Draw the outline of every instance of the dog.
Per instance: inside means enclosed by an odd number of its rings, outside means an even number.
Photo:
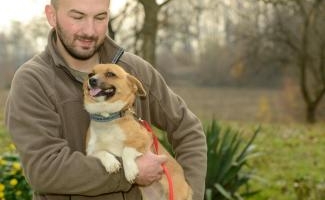
[[[133,183],[139,171],[135,160],[145,152],[152,150],[153,136],[140,122],[135,116],[135,113],[133,108],[135,100],[137,96],[144,97],[147,95],[141,82],[135,77],[126,72],[123,68],[115,64],[97,64],[88,76],[89,78],[83,83],[85,109],[89,112],[91,120],[86,139],[86,155],[93,156],[99,159],[108,173],[113,173],[118,171],[122,166],[117,157],[121,158],[126,179],[131,183]],[[158,154],[167,154],[168,160],[165,164],[171,177],[174,186],[177,186],[177,191],[174,192],[174,200],[192,200],[192,190],[186,181],[182,167],[177,162],[160,143]],[[144,200],[168,200],[169,186],[166,176],[163,176],[161,180],[145,187],[140,188]]]

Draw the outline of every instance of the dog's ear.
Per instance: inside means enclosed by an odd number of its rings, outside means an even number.
[[[135,77],[131,75],[128,75],[127,77],[130,81],[132,83],[133,87],[139,96],[144,97],[146,96],[146,92],[141,82]]]

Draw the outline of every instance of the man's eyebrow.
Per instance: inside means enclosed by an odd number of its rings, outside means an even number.
[[[109,12],[106,11],[96,14],[96,16],[103,15],[108,15],[108,13]]]
[[[86,15],[86,14],[80,11],[73,9],[72,8],[69,12],[69,13],[73,13],[82,15]],[[108,15],[108,12],[107,11],[103,11],[103,12],[96,14],[96,16],[103,15]]]
[[[74,13],[84,15],[86,14],[84,13],[74,9],[72,9],[68,12],[70,13]]]

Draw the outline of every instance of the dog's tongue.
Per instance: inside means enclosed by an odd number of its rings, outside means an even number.
[[[93,88],[89,90],[91,96],[96,96],[100,91],[101,93],[101,89],[97,88]]]

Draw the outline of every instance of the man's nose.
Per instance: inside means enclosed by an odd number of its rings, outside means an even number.
[[[89,19],[89,21],[88,19],[84,25],[83,30],[84,34],[88,36],[92,36],[95,35],[96,30],[95,27],[95,21],[91,19]]]

